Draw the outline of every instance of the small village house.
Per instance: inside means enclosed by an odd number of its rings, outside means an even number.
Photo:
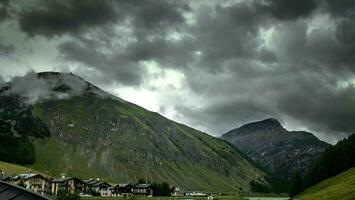
[[[13,184],[21,186],[27,189],[40,194],[43,195],[51,194],[50,193],[50,180],[40,174],[37,174],[27,173],[25,174],[21,174],[14,177],[10,178],[9,182]]]
[[[86,189],[85,190],[87,194],[90,190],[96,192],[97,192],[102,196],[104,197],[111,196],[111,187],[112,187],[109,183],[102,181],[101,181],[98,179],[91,179],[87,180],[84,180],[84,181],[86,185]]]
[[[133,195],[133,186],[135,185],[128,183],[124,184],[119,184],[112,188],[111,191],[111,196],[129,196]]]
[[[132,191],[134,195],[138,195],[151,196],[153,195],[153,190],[151,184],[143,183],[145,184],[137,184],[133,187]]]
[[[61,191],[66,191],[74,193],[75,192],[80,192],[78,193],[85,191],[85,186],[86,188],[85,182],[75,177],[67,177],[63,176],[60,178],[52,180],[51,185],[51,193],[52,195],[56,195]]]
[[[173,187],[171,191],[172,191],[171,194],[172,196],[179,197],[184,196],[184,194],[180,189],[179,187]]]

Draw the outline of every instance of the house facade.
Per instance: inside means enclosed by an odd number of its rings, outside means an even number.
[[[51,193],[52,195],[56,195],[61,191],[66,191],[74,193],[75,192],[81,192],[85,191],[86,185],[83,181],[77,178],[73,177],[63,177],[61,178],[52,180],[51,185]]]
[[[129,196],[133,195],[133,191],[132,191],[134,186],[133,184],[127,183],[125,184],[119,184],[112,188],[111,191],[111,196]]]
[[[102,196],[104,197],[111,196],[111,191],[112,187],[109,183],[102,181],[101,181],[98,179],[90,179],[88,180],[84,180],[84,181],[86,185],[86,192],[87,192],[91,190],[97,192]]]
[[[151,184],[146,184],[147,183],[143,184],[137,184],[133,187],[132,191],[134,195],[151,196],[153,195],[153,190]]]
[[[21,186],[27,189],[40,194],[42,195],[46,195],[50,194],[50,180],[47,178],[39,174],[36,174],[28,173],[26,174],[21,174],[11,178],[9,181],[10,183]]]

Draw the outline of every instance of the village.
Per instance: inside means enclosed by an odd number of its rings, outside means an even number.
[[[54,196],[58,195],[62,192],[73,193],[78,193],[82,197],[91,197],[95,196],[106,197],[123,197],[138,196],[153,197],[154,193],[154,185],[143,181],[138,181],[138,183],[125,183],[115,184],[109,183],[98,178],[94,178],[82,180],[76,177],[68,177],[63,174],[60,178],[47,177],[41,174],[33,173],[30,172],[13,176],[9,176],[0,170],[0,181],[7,182],[7,183],[21,187],[29,191],[45,196]],[[165,196],[176,196],[174,197],[191,196],[200,197],[207,196],[207,194],[200,192],[183,192],[177,187],[171,187],[167,184],[169,188],[169,194],[165,194]]]

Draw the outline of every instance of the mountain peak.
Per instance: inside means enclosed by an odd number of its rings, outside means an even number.
[[[239,128],[240,129],[249,129],[258,130],[272,128],[283,128],[281,124],[277,119],[273,118],[269,118],[267,119],[250,123],[244,125]]]
[[[245,135],[251,133],[260,132],[258,131],[263,131],[271,129],[275,129],[280,130],[284,129],[280,122],[277,119],[273,118],[269,118],[259,121],[253,122],[243,125],[240,127],[236,129],[234,129],[222,135],[222,138],[226,138],[233,137],[236,135]]]
[[[92,84],[80,77],[72,73],[66,73],[47,71],[49,72],[42,72],[38,73],[32,72],[28,72],[25,76],[21,77],[14,77],[7,85],[6,90],[4,94],[16,94],[23,97],[23,98],[27,99],[27,103],[32,104],[36,103],[38,100],[49,99],[65,99],[76,96],[87,95],[94,95],[98,97],[109,97],[114,98],[113,96]]]

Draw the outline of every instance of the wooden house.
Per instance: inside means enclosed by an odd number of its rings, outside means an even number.
[[[91,179],[87,180],[84,180],[84,181],[86,185],[86,193],[91,190],[97,192],[102,196],[104,197],[111,196],[111,187],[112,187],[109,183],[102,181],[101,181],[98,179]]]
[[[146,183],[144,184],[137,184],[133,187],[132,191],[134,195],[138,195],[151,196],[153,195],[153,190],[151,184],[146,184]]]
[[[13,184],[21,186],[27,189],[40,194],[42,195],[46,195],[50,194],[50,180],[42,175],[40,174],[36,174],[29,173],[25,174],[21,174],[14,177],[10,178],[9,182]]]
[[[125,183],[127,184],[119,184],[112,188],[111,191],[111,196],[129,196],[133,195],[133,191],[132,190],[134,185],[129,183]]]
[[[52,180],[51,185],[51,193],[52,195],[56,195],[61,191],[65,191],[74,193],[75,192],[84,192],[86,187],[85,182],[75,177],[63,177],[61,178],[60,178]]]

